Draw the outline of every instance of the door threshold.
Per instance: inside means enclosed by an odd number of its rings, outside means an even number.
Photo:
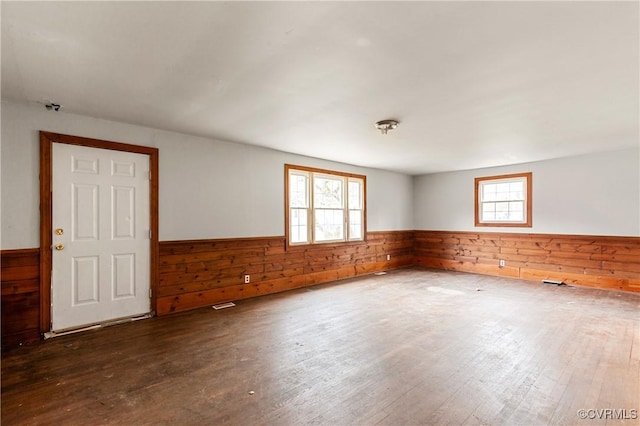
[[[44,335],[44,339],[47,340],[51,338],[63,336],[101,328],[140,320],[145,319],[151,318],[153,315],[153,311],[145,314],[137,316],[132,317],[128,317],[111,320],[96,324],[88,325],[83,326],[75,328],[69,328],[61,330],[45,332]]]

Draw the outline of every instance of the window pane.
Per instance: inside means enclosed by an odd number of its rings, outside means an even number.
[[[308,219],[307,210],[305,209],[291,209],[290,214],[290,241],[293,243],[303,243],[308,242],[308,227],[307,223]]]
[[[482,208],[483,213],[491,213],[495,212],[495,203],[483,203]]]
[[[297,207],[308,208],[309,199],[308,194],[308,176],[304,174],[291,173],[289,177],[289,187],[290,207]]]
[[[518,212],[517,211],[515,212],[510,212],[509,215],[509,220],[514,221],[523,221],[524,219],[524,214],[522,211]]]
[[[348,209],[362,209],[362,200],[361,181],[349,180],[348,188],[349,192],[349,202]]]
[[[343,179],[338,178],[334,178],[314,176],[313,183],[314,181],[314,208],[343,208]]]
[[[493,184],[482,184],[482,201],[495,201],[497,198],[496,192],[497,190],[497,185]]]
[[[495,203],[495,208],[496,212],[508,212],[509,208],[509,203],[507,202],[497,202],[499,203]]]
[[[518,181],[516,182],[511,182],[509,185],[509,192],[514,193],[523,193],[524,191],[524,182],[522,181]]]
[[[508,212],[509,203],[507,202],[497,202],[499,203],[495,203],[496,209],[496,220],[507,220],[509,216],[509,210]]]
[[[491,221],[495,220],[495,212],[493,211],[489,211],[491,212],[483,212],[483,215],[482,220],[485,221]]]
[[[362,210],[349,210],[349,239],[353,240],[356,239],[363,239],[362,230],[363,232],[362,214]]]
[[[511,202],[498,202],[482,203],[482,210],[481,221],[487,221],[503,220],[506,221],[524,221],[524,201],[513,201]]]
[[[481,219],[482,221],[486,221],[495,220],[495,202],[490,202],[482,204]]]
[[[344,240],[344,210],[333,210],[317,209],[314,211],[315,227],[315,241],[321,241]]]
[[[477,226],[499,226],[513,224],[525,227],[531,227],[531,219],[527,213],[531,207],[530,194],[526,194],[530,186],[531,172],[511,175],[495,176],[475,179],[476,185],[476,194],[478,205],[475,221]]]
[[[524,219],[524,202],[522,201],[518,201],[516,202],[510,202],[509,205],[509,220],[514,221],[523,221]]]
[[[520,200],[524,200],[524,181],[520,181],[501,183],[481,184],[481,191],[482,197],[481,202]]]
[[[508,194],[509,190],[509,183],[500,183],[495,185],[497,188],[496,191],[502,193],[507,192]]]
[[[509,205],[509,211],[514,212],[521,212],[523,211],[524,203],[523,201],[517,201],[515,202],[510,202]]]
[[[504,184],[498,184],[496,185],[497,189],[496,195],[496,199],[501,201],[504,200],[509,200],[510,198],[509,185],[508,183]]]
[[[509,200],[524,200],[524,184],[523,180],[518,182],[511,182],[509,185]]]

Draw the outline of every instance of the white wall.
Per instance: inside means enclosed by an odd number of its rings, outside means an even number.
[[[514,232],[626,236],[640,236],[640,149],[624,150],[501,167],[418,176],[414,178],[414,215],[416,229],[423,230]],[[533,228],[474,228],[474,177],[532,171],[532,208]]]
[[[413,229],[412,187],[414,182],[410,176],[380,170],[363,168],[290,154],[267,149],[197,137],[61,112],[48,112],[43,106],[22,104],[3,100],[1,111],[1,221],[0,248],[6,249],[39,247],[39,130],[155,147],[159,148],[160,190],[160,241],[174,240],[284,235],[284,164],[288,163],[367,175],[368,231]]]
[[[393,230],[504,231],[506,228],[475,228],[473,216],[473,181],[474,177],[526,171],[533,171],[533,228],[509,228],[508,232],[640,236],[640,151],[635,149],[480,170],[434,174],[415,177],[373,169],[368,169],[244,145],[225,142],[60,112],[48,112],[43,107],[2,100],[0,153],[1,161],[1,221],[0,248],[6,249],[39,247],[39,176],[38,131],[43,130],[160,148],[160,237],[162,241],[173,240],[284,235],[284,164],[288,163],[363,174],[367,176],[368,227],[370,231]]]

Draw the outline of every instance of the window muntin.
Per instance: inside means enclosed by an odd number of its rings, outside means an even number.
[[[286,165],[286,202],[287,220],[286,227],[288,244],[293,245],[364,240],[365,231],[365,187],[366,177],[363,176],[297,166]]]
[[[475,178],[475,197],[476,201],[475,212],[475,226],[508,226],[531,227],[531,172],[518,174]]]

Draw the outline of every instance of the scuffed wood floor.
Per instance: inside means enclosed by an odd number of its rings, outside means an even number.
[[[33,346],[17,348],[2,355],[2,424],[136,424],[331,425],[474,424],[492,425],[537,424],[640,424],[640,386],[640,295],[415,268],[394,271],[384,276],[369,276],[239,302],[236,307],[218,311],[209,308],[56,338]],[[612,414],[588,412],[593,419],[580,420],[579,410],[619,410]]]

